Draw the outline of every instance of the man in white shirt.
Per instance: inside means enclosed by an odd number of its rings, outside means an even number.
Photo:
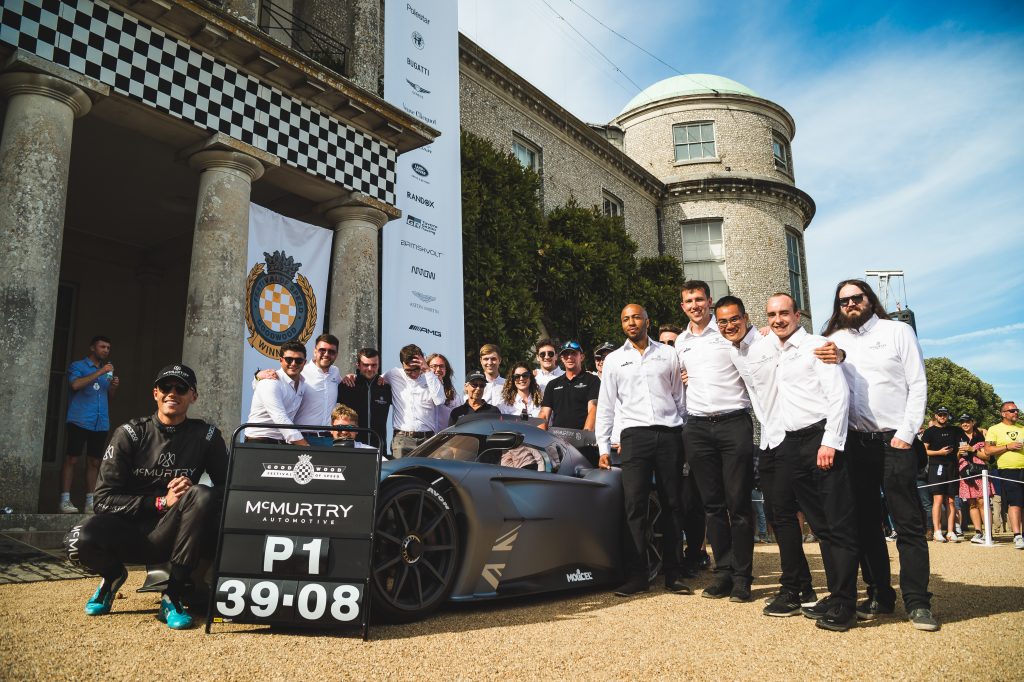
[[[305,384],[305,391],[299,408],[294,418],[294,423],[301,425],[326,426],[330,424],[332,412],[337,402],[339,386],[341,379],[340,370],[333,364],[337,356],[339,343],[335,336],[325,333],[315,339],[313,360],[304,366],[302,373]],[[332,446],[334,439],[334,432],[330,430],[302,431],[305,440],[312,446]],[[274,370],[265,370],[257,373],[257,380],[273,380],[279,378]]]
[[[833,313],[823,333],[847,354],[842,366],[851,390],[848,448],[858,515],[858,531],[863,577],[868,586],[868,598],[857,606],[858,617],[868,621],[893,612],[896,594],[891,585],[890,561],[882,529],[880,489],[884,489],[886,505],[895,527],[900,564],[900,587],[908,616],[916,630],[937,631],[940,625],[931,613],[931,594],[928,590],[930,567],[921,504],[915,481],[920,466],[912,443],[924,417],[927,395],[927,381],[920,347],[913,329],[905,323],[890,320],[875,293],[865,281],[853,279],[840,282],[835,292]]]
[[[764,615],[778,617],[801,615],[801,606],[813,606],[818,600],[812,585],[812,578],[803,548],[801,530],[794,514],[774,516],[775,506],[786,505],[795,509],[796,503],[793,488],[777,477],[780,449],[785,433],[777,413],[777,392],[758,393],[753,389],[747,358],[751,346],[763,337],[750,323],[741,299],[731,296],[724,296],[715,303],[716,322],[722,336],[732,344],[731,353],[732,359],[747,389],[752,406],[760,425],[760,452],[757,471],[764,496],[766,518],[773,526],[779,550],[781,571],[780,588],[777,594],[770,598],[763,610]],[[769,365],[765,371],[772,371],[771,366],[777,363],[778,344],[763,345]]]
[[[742,380],[731,356],[732,344],[720,335],[717,323],[712,320],[710,288],[704,281],[694,280],[682,284],[681,307],[691,321],[674,341],[680,367],[689,375],[686,386],[687,423],[683,433],[684,453],[703,503],[708,537],[715,554],[715,581],[702,593],[704,597],[717,599],[727,597],[733,602],[745,602],[751,599],[753,535],[751,495],[753,487],[753,425],[749,414],[750,402]]]
[[[302,402],[306,387],[302,371],[306,361],[306,350],[302,342],[290,341],[281,345],[280,368],[277,372],[277,380],[258,381],[255,387],[250,411],[246,421],[253,423],[296,424],[295,417]],[[286,428],[248,428],[246,432],[246,441],[299,445],[308,446],[308,442],[298,430]]]
[[[483,344],[480,349],[479,354],[480,365],[488,383],[483,394],[483,400],[492,405],[499,405],[502,401],[501,396],[505,380],[500,374],[500,366],[502,361],[500,348],[495,344]]]
[[[814,355],[826,339],[808,334],[801,325],[795,301],[789,294],[778,293],[767,299],[766,312],[771,333],[749,347],[746,360],[752,389],[760,405],[768,404],[774,396],[775,408],[768,416],[770,439],[780,426],[785,431],[774,488],[791,487],[795,500],[819,539],[830,595],[802,612],[820,628],[842,632],[856,624],[857,564],[858,560],[856,515],[845,449],[849,403],[849,391],[843,371],[835,365],[825,364]],[[794,523],[797,507],[777,494],[773,512],[785,524]]]
[[[557,361],[556,346],[553,340],[546,338],[539,341],[536,348],[536,354],[539,367],[534,372],[535,378],[542,394],[543,395],[547,385],[551,380],[564,374],[564,372],[558,365]]]
[[[653,474],[662,509],[663,551],[666,589],[676,593],[692,594],[692,590],[680,580],[678,549],[680,535],[678,526],[679,512],[680,431],[685,422],[685,401],[677,357],[671,348],[654,341],[648,335],[650,323],[646,310],[641,306],[632,303],[623,309],[620,319],[628,341],[606,357],[597,408],[596,429],[600,468],[611,468],[611,440],[616,413],[621,417],[620,454],[625,513],[628,535],[626,559],[627,579],[614,593],[619,596],[628,596],[649,590],[646,550],[648,498]]]
[[[410,344],[400,350],[401,367],[392,368],[383,377],[392,389],[393,436],[391,445],[392,457],[400,459],[435,434],[436,424],[436,406],[445,403],[444,388],[442,382],[428,367],[422,351],[418,346]]]

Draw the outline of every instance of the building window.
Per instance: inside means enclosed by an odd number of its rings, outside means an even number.
[[[529,169],[539,174],[541,170],[541,151],[539,147],[518,136],[514,136],[512,146],[513,154],[524,168]]]
[[[614,195],[603,189],[603,211],[605,215],[615,217],[622,217],[624,214],[622,201]]]
[[[802,250],[799,235],[787,228],[786,235],[787,254],[790,289],[798,310],[805,310],[803,291],[802,262]]]
[[[729,293],[723,241],[722,219],[707,219],[682,223],[683,269],[686,279],[697,279],[709,283],[713,302]]]
[[[681,124],[673,126],[673,137],[676,161],[686,161],[703,159],[716,158],[714,126],[713,122],[700,122],[689,124]]]
[[[790,157],[789,146],[786,140],[782,136],[777,133],[773,133],[773,137],[772,144],[774,160],[776,168],[788,173],[791,173],[790,164]]]

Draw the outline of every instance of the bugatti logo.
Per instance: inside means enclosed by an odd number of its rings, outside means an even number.
[[[264,471],[261,477],[272,478],[292,478],[298,485],[305,485],[314,480],[345,481],[344,474],[345,466],[334,466],[314,465],[311,461],[311,455],[298,455],[298,460],[296,464],[273,463],[263,463]]]
[[[166,452],[160,454],[157,461],[158,465],[162,467],[168,468],[173,466],[176,458],[175,453],[171,452]]]
[[[302,264],[296,262],[283,251],[275,251],[272,255],[264,252],[265,263],[256,263],[249,273],[246,289],[247,293],[246,322],[250,335],[247,341],[253,348],[266,357],[278,359],[280,346],[289,341],[307,342],[312,335],[317,319],[316,297],[311,285],[305,276],[298,272]]]
[[[421,50],[425,47],[425,42],[423,36],[418,31],[414,31],[411,36],[413,44],[416,48]]]
[[[567,582],[573,583],[593,581],[593,577],[592,572],[584,572],[578,569],[573,573],[566,574]]]
[[[427,177],[429,174],[429,172],[425,166],[416,162],[411,165],[412,170],[418,175],[422,177]]]
[[[418,291],[412,291],[413,295],[421,301],[425,303],[430,303],[436,300],[436,296],[428,295]]]
[[[414,92],[421,94],[430,94],[430,90],[427,89],[408,79],[405,79]]]

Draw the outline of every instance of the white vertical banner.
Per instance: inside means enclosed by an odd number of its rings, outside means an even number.
[[[299,341],[306,346],[307,358],[312,359],[312,341],[321,333],[323,326],[333,231],[285,217],[255,204],[250,204],[249,234],[247,259],[246,306],[247,338],[241,341],[244,345],[241,416],[244,423],[248,415],[253,394],[252,381],[257,369],[279,368],[279,347],[287,341]]]
[[[461,387],[464,375],[464,325],[461,211],[458,26],[457,0],[405,0],[385,4],[385,100],[440,131],[441,135],[432,145],[404,153],[398,159],[396,174],[397,206],[404,212],[401,219],[389,223],[383,228],[382,299],[382,370],[397,365],[399,348],[414,342],[427,354],[438,351],[447,357],[453,368],[455,386]]]

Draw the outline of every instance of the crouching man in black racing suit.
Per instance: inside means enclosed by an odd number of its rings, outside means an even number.
[[[161,369],[154,382],[153,394],[158,408],[154,415],[132,420],[116,429],[102,459],[95,496],[95,515],[81,527],[76,548],[81,563],[103,576],[101,584],[84,609],[89,616],[109,613],[114,598],[128,576],[124,563],[162,563],[170,560],[170,578],[160,604],[158,618],[173,629],[190,628],[193,619],[181,603],[187,581],[203,556],[213,556],[219,507],[227,469],[227,457],[224,440],[216,427],[198,419],[187,419],[187,409],[197,398],[196,377],[192,369],[178,363]],[[209,474],[215,488],[196,484],[204,471]]]

